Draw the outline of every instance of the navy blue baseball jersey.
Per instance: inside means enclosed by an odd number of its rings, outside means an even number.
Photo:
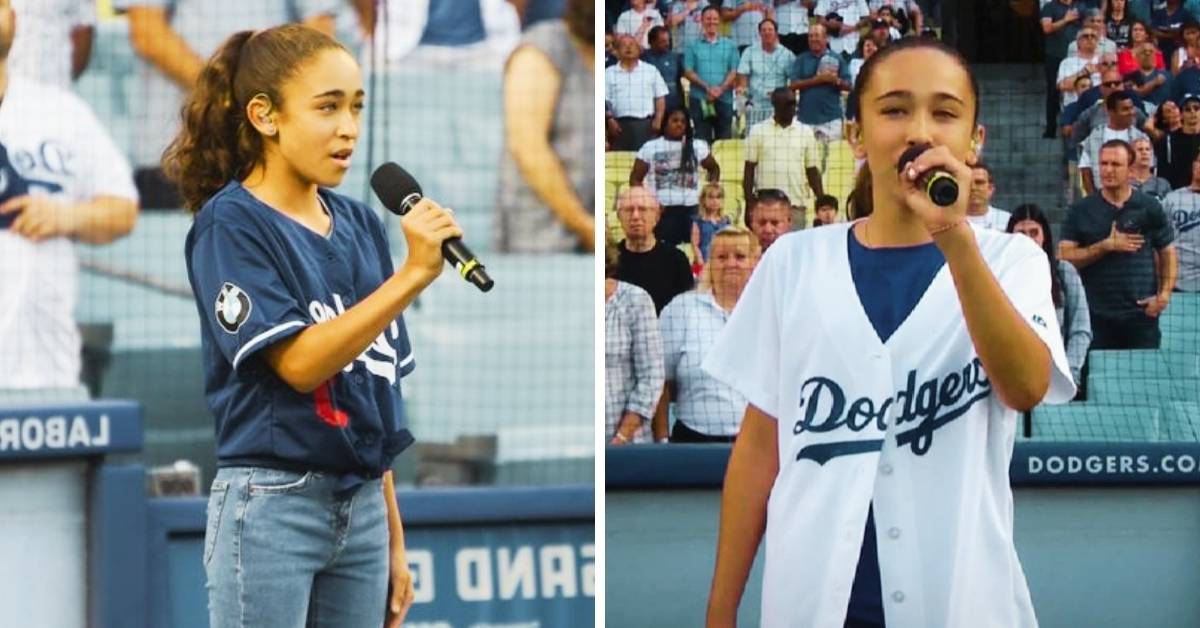
[[[186,241],[187,269],[200,314],[207,403],[215,417],[218,466],[251,466],[322,471],[342,475],[347,489],[389,469],[394,457],[413,442],[405,417],[400,382],[415,366],[403,318],[399,316],[359,357],[309,395],[299,393],[278,377],[262,357],[261,350],[308,327],[336,317],[378,288],[394,272],[382,222],[367,206],[324,189],[318,194],[333,223],[330,233],[323,237],[255,198],[236,180],[209,199],[197,214]]]

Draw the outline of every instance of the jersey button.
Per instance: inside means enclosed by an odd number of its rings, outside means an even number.
[[[895,602],[900,603],[904,602],[905,596],[902,591],[897,591],[892,594],[892,598]]]
[[[884,463],[880,468],[881,473],[884,475],[891,475],[893,471],[892,465]]]
[[[901,533],[900,529],[897,527],[893,527],[889,529],[888,534],[891,539],[897,539],[900,537]]]

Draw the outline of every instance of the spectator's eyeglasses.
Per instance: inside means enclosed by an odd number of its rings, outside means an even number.
[[[1099,65],[1106,66],[1113,66],[1117,64],[1117,62],[1115,61],[1102,61]]]
[[[1101,83],[1103,87],[1120,87],[1123,83],[1120,81],[1109,81]]]
[[[1200,104],[1195,105],[1189,105],[1184,107],[1182,111],[1189,112],[1200,112]]]
[[[1098,36],[1094,34],[1082,33],[1077,37],[1080,39],[1096,39],[1097,37]]]

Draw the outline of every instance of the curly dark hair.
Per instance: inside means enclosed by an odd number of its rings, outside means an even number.
[[[594,0],[568,0],[564,9],[563,17],[572,36],[589,45],[593,43],[594,38],[595,4]]]
[[[162,162],[164,174],[178,186],[186,209],[192,213],[198,212],[204,202],[230,181],[244,179],[264,157],[264,139],[248,120],[246,108],[250,100],[263,93],[275,109],[282,106],[281,86],[298,72],[302,65],[319,51],[334,48],[345,50],[342,45],[319,31],[297,24],[289,24],[260,31],[241,31],[229,37],[207,62],[181,110],[182,122],[179,133],[165,151]]]

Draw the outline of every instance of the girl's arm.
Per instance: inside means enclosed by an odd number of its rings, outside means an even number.
[[[562,81],[555,67],[544,54],[529,46],[523,46],[514,51],[509,59],[504,78],[504,110],[507,154],[515,162],[522,177],[539,199],[551,210],[553,217],[577,237],[581,246],[590,251],[594,245],[595,220],[575,191],[558,156],[549,141],[552,123]]]
[[[737,611],[756,554],[765,529],[768,497],[778,472],[777,420],[752,405],[748,405],[741,428],[730,455],[722,495],[716,563],[708,604],[706,627],[723,628],[736,626]]]
[[[382,483],[387,512],[389,538],[390,592],[388,603],[386,627],[391,628],[399,628],[414,599],[414,592],[411,574],[408,568],[405,549],[403,528],[395,492],[393,474],[390,469],[383,475]]]
[[[954,206],[947,208],[937,207],[915,183],[929,168],[940,167],[953,174],[961,189],[969,189],[971,169],[955,158],[944,145],[926,151],[914,160],[909,170],[900,177],[907,205],[932,232],[944,226],[948,227],[933,235],[933,240],[945,256],[959,299],[971,339],[996,394],[1005,405],[1019,411],[1029,410],[1041,402],[1050,386],[1051,355],[1049,350],[1012,304],[984,259],[973,231],[965,221],[967,195],[963,194]]]
[[[693,251],[693,260],[696,262],[707,262],[703,257],[700,247],[700,230],[698,224],[693,221],[691,232],[691,244]]]
[[[428,199],[423,199],[400,220],[407,243],[408,256],[403,266],[372,293],[339,316],[307,327],[302,331],[263,349],[264,358],[278,376],[299,393],[310,393],[331,378],[368,348],[426,286],[440,274],[445,264],[440,249],[441,243],[448,238],[462,235],[462,230],[449,213]]]

